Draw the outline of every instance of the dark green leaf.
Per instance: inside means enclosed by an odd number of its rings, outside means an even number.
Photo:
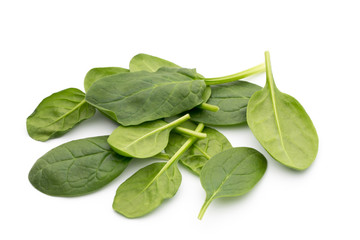
[[[202,122],[206,124],[222,126],[229,125],[241,124],[246,122],[246,111],[248,102],[253,93],[262,89],[257,85],[243,81],[235,81],[237,82],[226,83],[228,84],[216,85],[211,87],[211,95],[207,102],[209,104],[215,105],[219,107],[219,111],[213,112],[205,110],[198,108],[193,109],[190,113],[192,120],[198,122]]]
[[[55,138],[61,136],[82,121],[91,117],[95,114],[95,108],[87,103],[85,100],[85,94],[80,90],[73,88],[69,88],[53,94],[42,101],[31,115],[27,119],[27,129],[28,133],[34,140],[45,141],[51,138]]]
[[[119,67],[105,67],[101,68],[94,68],[88,71],[88,72],[85,77],[84,82],[84,86],[86,92],[94,82],[104,77],[105,77],[120,73],[129,72],[129,71],[130,70]]]
[[[131,158],[124,157],[117,154],[111,150],[106,141],[108,136],[100,136],[72,141],[61,145],[51,150],[43,156],[39,158],[32,168],[29,173],[29,180],[34,187],[45,194],[57,196],[74,196],[83,195],[94,191],[104,186],[120,175],[127,166]]]
[[[291,168],[299,170],[303,170],[309,167],[315,159],[318,151],[318,137],[314,125],[305,110],[297,100],[291,96],[283,93],[279,91],[274,82],[270,62],[270,58],[268,53],[266,53],[266,72],[267,80],[266,85],[263,90],[256,92],[251,98],[248,105],[247,115],[248,117],[247,121],[250,128],[255,136],[261,144],[274,159]]]
[[[200,177],[201,183],[206,192],[206,199],[198,218],[201,219],[210,203],[217,198],[239,196],[249,192],[263,176],[267,167],[267,162],[264,156],[254,149],[244,147],[232,148],[219,153],[210,159],[204,166],[201,172]]]
[[[153,73],[143,71],[139,72],[118,74],[104,78],[96,82],[91,86],[86,95],[86,101],[98,108],[119,123],[125,126],[134,125],[175,115],[191,109],[196,106],[202,103],[202,97],[206,86],[204,80],[195,80],[189,76],[193,74],[193,70],[179,70],[175,73],[168,69],[162,69],[157,72]]]

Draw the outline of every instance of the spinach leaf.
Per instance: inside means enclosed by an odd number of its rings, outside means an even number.
[[[104,186],[120,175],[127,166],[131,159],[117,154],[107,145],[107,136],[100,136],[72,141],[61,145],[51,150],[36,161],[29,173],[29,180],[34,187],[45,194],[56,196],[75,196],[87,194],[96,190]]]
[[[260,153],[254,149],[245,147],[241,147],[235,148],[228,149],[214,156],[206,163],[201,172],[200,177],[201,183],[206,192],[206,200],[202,207],[198,217],[201,220],[207,208],[212,201],[217,198],[239,196],[249,192],[263,176],[267,167],[267,162],[265,157]]]
[[[130,71],[132,72],[145,71],[152,72],[156,72],[159,68],[164,67],[168,67],[179,68],[181,67],[169,61],[153,56],[146,54],[138,54],[131,59],[129,66]]]
[[[179,160],[183,164],[193,172],[198,175],[200,175],[201,170],[205,163],[213,156],[223,151],[232,147],[230,142],[228,141],[226,137],[216,130],[208,127],[204,127],[203,133],[207,133],[207,137],[203,139],[200,139],[193,144],[185,153],[183,153]],[[180,135],[175,132],[171,132],[170,135],[169,142],[164,151],[172,157],[176,152],[186,140],[185,136]],[[193,123],[188,121],[181,125],[190,129],[195,129],[196,125]]]
[[[163,201],[172,197],[175,195],[181,183],[181,175],[178,169],[177,162],[179,157],[195,142],[197,138],[191,136],[171,158],[167,163],[154,163],[138,171],[118,187],[113,204],[113,209],[123,215],[129,218],[133,218],[140,217],[152,211],[160,205]],[[204,124],[199,124],[195,131],[201,132],[204,127]]]
[[[221,126],[230,125],[240,124],[246,122],[246,111],[248,102],[253,93],[262,89],[260,86],[250,83],[243,81],[238,81],[214,86],[211,87],[211,95],[207,103],[218,106],[220,111],[214,112],[204,110],[199,108],[195,108],[190,111],[191,119],[196,122],[202,122],[205,124]]]
[[[172,198],[176,193],[181,183],[182,176],[176,164],[168,168],[163,174],[159,175],[158,174],[165,165],[167,163],[159,163],[161,162],[151,164],[139,170],[118,187],[113,204],[113,209],[128,218],[135,218],[143,216],[152,211],[156,208],[166,199]]]
[[[85,100],[85,94],[81,91],[75,88],[69,88],[53,94],[42,101],[31,115],[27,119],[27,129],[29,136],[38,141],[44,141],[61,136],[82,121],[92,117],[95,113],[95,108],[87,103]]]
[[[180,69],[181,67],[169,61],[153,56],[146,54],[139,54],[137,55],[131,59],[130,64],[130,71],[133,72],[142,71],[155,72],[159,70],[160,68],[167,67]],[[207,104],[206,103],[209,98],[211,94],[211,87],[207,86],[204,93],[203,98],[203,103],[198,106],[196,106],[205,110],[212,111],[216,112],[218,109],[218,107]],[[201,74],[197,73],[196,73],[194,77],[199,79],[203,79],[204,78]]]
[[[86,92],[94,82],[104,77],[109,76],[120,73],[129,72],[129,71],[130,70],[119,67],[105,67],[101,68],[94,68],[88,71],[85,77],[84,82],[84,86]]]
[[[145,122],[172,116],[191,109],[196,106],[202,103],[202,98],[206,86],[204,80],[196,79],[196,71],[188,69],[179,69],[163,68],[153,74],[145,71],[119,74],[103,78],[92,85],[86,95],[86,101],[107,114],[108,116],[124,126],[135,125]]]
[[[247,122],[252,132],[261,144],[273,158],[288,167],[299,170],[303,170],[309,167],[315,159],[318,151],[318,137],[314,125],[305,110],[297,100],[291,96],[279,91],[274,82],[271,66],[269,53],[265,52],[266,64],[266,84],[263,90],[256,92],[251,98],[248,104],[247,115]]]
[[[161,152],[167,146],[169,138],[170,131],[178,125],[182,123],[190,118],[189,114],[188,114],[170,123],[168,123],[162,120],[158,120],[150,122],[143,123],[139,125],[135,126],[120,126],[116,129],[113,132],[108,138],[108,142],[112,149],[116,152],[122,155],[131,157],[142,158],[148,158],[153,156]],[[196,134],[196,132],[191,132],[184,130],[189,134]]]

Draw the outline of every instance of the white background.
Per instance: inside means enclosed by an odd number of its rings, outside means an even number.
[[[223,239],[359,239],[360,212],[359,103],[360,41],[359,28],[360,18],[358,1],[307,1],[238,1],[159,1],[153,0],[135,1],[15,1],[0,2],[0,27],[1,116],[0,121],[1,151],[0,239]],[[320,140],[319,153],[314,163],[308,170],[301,172],[292,171],[273,160],[259,144],[246,126],[217,128],[236,146],[255,147],[268,158],[268,169],[264,177],[250,193],[242,197],[213,201],[201,222],[196,217],[206,196],[197,177],[182,167],[183,182],[176,196],[148,215],[139,219],[127,219],[112,210],[112,200],[118,185],[147,162],[135,160],[122,175],[100,191],[83,197],[71,198],[50,197],[35,190],[28,181],[27,174],[36,160],[52,148],[71,140],[111,133],[116,125],[99,114],[83,123],[64,136],[44,143],[31,139],[26,132],[26,119],[42,99],[53,93],[69,87],[83,88],[83,79],[87,71],[94,67],[118,66],[127,67],[132,56],[141,52],[165,58],[182,66],[194,68],[207,77],[222,76],[240,71],[263,62],[265,49],[271,52],[274,77],[279,89],[297,98],[307,111],[316,126]],[[248,79],[262,86],[265,82],[265,74]]]

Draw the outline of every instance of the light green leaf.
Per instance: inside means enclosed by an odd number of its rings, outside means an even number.
[[[27,119],[27,129],[29,136],[36,140],[43,141],[61,136],[64,134],[76,125],[85,120],[91,117],[95,114],[95,108],[87,103],[85,100],[85,94],[81,91],[75,88],[69,88],[53,94],[42,101],[31,115]]]
[[[155,209],[166,199],[172,198],[176,193],[181,183],[181,175],[176,163],[169,167],[163,174],[157,175],[165,165],[167,163],[153,163],[141,169],[129,178],[122,184],[118,187],[113,204],[113,209],[119,213],[129,218],[134,218],[143,216]]]
[[[291,96],[279,91],[275,84],[272,73],[269,53],[266,51],[266,72],[267,80],[264,89],[253,94],[248,104],[247,117],[248,125],[255,136],[261,144],[273,158],[288,167],[299,170],[303,170],[309,167],[315,159],[318,151],[318,137],[314,125],[305,110],[297,100]]]
[[[207,134],[207,138],[197,140],[180,158],[180,162],[196,174],[199,175],[202,168],[205,163],[213,156],[223,151],[232,147],[230,143],[225,136],[216,130],[208,127],[204,127],[203,133]],[[175,153],[187,139],[187,138],[172,131],[170,134],[169,142],[164,151],[171,156],[175,154]],[[180,126],[191,129],[195,129],[196,125],[189,121],[188,121]]]
[[[96,190],[104,186],[120,175],[127,166],[131,158],[118,155],[109,147],[106,141],[108,136],[100,136],[72,141],[61,145],[51,150],[36,161],[29,173],[29,180],[34,187],[45,194],[56,196],[75,196],[87,194]]]
[[[176,194],[181,182],[181,175],[178,169],[177,164],[179,157],[196,141],[196,137],[190,137],[166,163],[154,163],[138,171],[123,183],[118,188],[113,204],[113,209],[123,215],[129,218],[133,218],[140,217],[150,212],[159,206],[164,200],[172,197]],[[203,131],[204,125],[200,123],[194,131],[199,132]]]
[[[86,92],[94,82],[104,77],[109,76],[116,74],[127,72],[130,70],[119,67],[104,67],[102,68],[94,68],[88,71],[85,77],[84,82],[84,86]]]
[[[181,67],[169,61],[153,56],[146,54],[138,54],[131,59],[129,66],[130,71],[132,72],[145,71],[152,72],[156,72],[159,68],[164,67],[170,67],[179,68]]]
[[[264,156],[253,148],[240,147],[238,148],[231,148],[219,153],[210,159],[204,166],[200,175],[201,184],[206,192],[206,199],[199,214],[199,218],[201,220],[208,206],[214,199],[222,197],[233,197],[242,195],[250,191],[263,176],[267,167],[267,162]]]
[[[118,153],[125,156],[140,158],[148,158],[153,156],[161,152],[167,146],[169,138],[170,131],[177,126],[191,117],[188,114],[170,123],[168,123],[162,120],[158,120],[150,122],[143,123],[139,125],[133,126],[120,126],[114,130],[112,134],[108,137],[108,142],[112,149]]]

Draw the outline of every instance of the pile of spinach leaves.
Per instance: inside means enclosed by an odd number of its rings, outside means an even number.
[[[179,162],[199,177],[207,197],[199,214],[201,220],[210,203],[217,198],[243,195],[252,189],[265,173],[267,166],[267,160],[258,150],[246,147],[233,147],[227,138],[211,126],[237,125],[247,123],[253,133],[264,148],[275,160],[288,167],[298,170],[303,170],[309,167],[316,157],[318,148],[318,137],[312,121],[298,101],[292,97],[279,91],[273,79],[269,53],[265,51],[265,63],[235,74],[214,78],[205,78],[194,69],[183,68],[169,61],[146,54],[138,54],[131,59],[128,69],[117,67],[93,68],[86,74],[84,82],[85,93],[78,89],[70,88],[55,93],[44,99],[27,119],[27,128],[29,136],[38,141],[44,141],[61,136],[83,121],[95,115],[96,109],[119,124],[111,135],[75,140],[61,145],[51,150],[37,160],[29,172],[29,180],[36,189],[48,195],[69,197],[88,194],[101,188],[113,180],[123,172],[133,158],[160,160],[139,170],[118,187],[113,203],[113,210],[129,218],[141,217],[156,209],[164,200],[172,198],[180,187],[182,176],[178,166]],[[266,84],[264,88],[251,83],[238,80],[266,71]]]

